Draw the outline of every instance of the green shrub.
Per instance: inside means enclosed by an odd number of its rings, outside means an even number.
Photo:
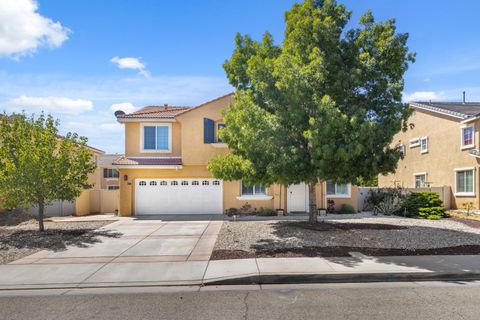
[[[438,193],[430,192],[423,192],[417,193],[413,192],[408,195],[402,203],[401,207],[395,214],[401,215],[405,215],[409,217],[428,218],[429,216],[433,216],[446,217],[447,215],[445,210],[442,206],[443,204],[439,197]],[[435,220],[435,217],[431,218]]]
[[[442,207],[438,206],[437,207],[433,207],[421,208],[418,210],[418,218],[424,218],[434,220],[442,218],[447,216],[446,210]]]
[[[342,204],[340,208],[339,213],[344,214],[352,214],[356,213],[355,209],[351,206],[347,204]]]
[[[258,212],[257,215],[260,216],[276,216],[278,215],[277,211],[276,211],[272,209],[266,208],[261,207]]]

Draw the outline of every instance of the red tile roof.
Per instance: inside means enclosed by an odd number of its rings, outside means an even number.
[[[163,118],[172,119],[179,114],[183,113],[183,112],[188,110],[192,107],[184,106],[147,106],[133,113],[120,115],[116,118],[122,119],[139,118]]]
[[[129,114],[122,114],[117,116],[117,119],[121,120],[122,119],[172,119],[179,115],[202,107],[208,104],[229,96],[231,96],[235,93],[229,93],[224,95],[203,103],[194,107],[186,106],[167,106],[169,105],[161,106],[147,106],[139,110]]]
[[[173,166],[182,165],[182,161],[181,158],[177,157],[164,158],[158,157],[129,157],[121,156],[112,163],[115,165],[127,165],[131,166],[140,165],[153,165],[151,166],[160,165],[171,165]]]

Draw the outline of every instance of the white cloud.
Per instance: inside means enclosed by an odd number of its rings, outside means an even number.
[[[427,91],[418,91],[410,94],[404,94],[403,97],[404,101],[408,102],[413,101],[424,101],[435,100],[439,100],[443,99],[443,93],[441,92]]]
[[[48,18],[42,16],[37,12],[38,4],[35,0],[0,0],[0,56],[4,56],[16,59],[22,56],[29,55],[35,53],[39,47],[47,47],[56,48],[62,45],[63,42],[68,39],[69,29],[63,26],[59,22],[55,22]]]
[[[93,102],[89,100],[77,99],[73,99],[65,97],[50,96],[46,97],[40,97],[26,96],[22,95],[22,96],[8,100],[4,105],[11,111],[20,111],[24,110],[27,112],[33,112],[44,111],[49,113],[77,115],[93,110]]]
[[[136,108],[132,103],[128,102],[123,102],[125,103],[119,103],[111,105],[112,106],[108,109],[113,113],[119,110],[123,111],[128,114],[133,112],[137,110],[137,106]]]
[[[111,133],[115,133],[122,132],[123,130],[123,126],[119,123],[104,123],[99,126],[101,130],[103,130]]]
[[[137,70],[139,74],[144,76],[147,77],[150,75],[146,68],[145,64],[140,61],[140,58],[128,57],[121,58],[117,56],[116,56],[109,60],[111,62],[117,65],[118,68],[123,69],[128,69]]]

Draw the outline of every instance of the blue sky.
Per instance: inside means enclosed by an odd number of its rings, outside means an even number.
[[[87,136],[91,145],[109,152],[123,153],[123,130],[113,116],[113,109],[122,108],[128,111],[150,104],[195,105],[231,91],[221,65],[232,53],[235,32],[247,33],[258,40],[265,30],[271,32],[278,43],[283,39],[284,13],[296,1],[284,0],[244,0],[240,1],[204,0],[165,1],[131,0],[66,1],[60,0],[0,0],[0,108],[9,112],[23,109],[28,113],[37,113],[43,108],[61,120],[61,132],[74,131]],[[411,66],[406,76],[405,99],[460,100],[462,91],[467,90],[467,101],[480,101],[480,23],[477,17],[480,10],[480,1],[460,0],[456,2],[425,0],[348,0],[342,1],[353,13],[351,26],[355,25],[360,15],[368,9],[372,10],[377,20],[396,18],[399,32],[408,32],[410,36],[409,47],[417,53],[417,62]]]

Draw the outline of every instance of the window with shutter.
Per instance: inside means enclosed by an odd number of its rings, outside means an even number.
[[[214,143],[215,137],[215,124],[213,120],[206,118],[204,118],[204,143],[207,144]]]

